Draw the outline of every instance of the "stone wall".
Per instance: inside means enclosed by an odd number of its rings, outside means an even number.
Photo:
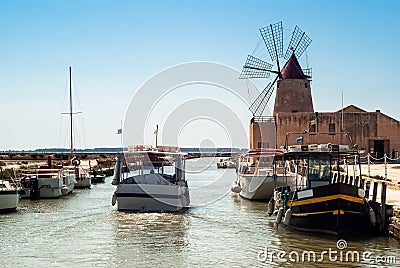
[[[391,218],[391,220],[389,226],[389,235],[399,240],[400,240],[400,207],[394,207],[393,210],[393,215]]]
[[[351,107],[344,110],[343,119],[341,111],[333,112],[314,113],[308,112],[286,113],[280,113],[276,114],[277,135],[277,147],[284,145],[286,133],[291,132],[301,132],[305,131],[312,132],[340,132],[343,124],[343,131],[349,133],[352,138],[353,143],[358,145],[358,149],[372,153],[374,140],[385,140],[385,145],[384,152],[390,157],[393,150],[400,152],[400,122],[388,116],[383,114],[378,110],[374,112],[357,111],[356,107]],[[317,125],[313,127],[310,123],[317,118]],[[315,140],[316,143],[322,143],[325,141]],[[294,140],[299,137],[293,137]]]
[[[274,106],[274,110],[273,114],[275,115],[282,112],[314,112],[312,97],[311,92],[311,88],[310,81],[306,79],[279,79],[277,83],[276,94]]]

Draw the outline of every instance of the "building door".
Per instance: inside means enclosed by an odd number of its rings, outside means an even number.
[[[385,144],[384,140],[374,140],[374,154],[373,156],[377,158],[382,158],[384,157],[385,149]]]

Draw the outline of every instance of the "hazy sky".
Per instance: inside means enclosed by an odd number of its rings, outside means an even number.
[[[318,1],[314,0],[292,1],[211,1],[205,0],[193,1],[107,1],[97,0],[73,1],[42,0],[29,1],[1,0],[0,5],[0,110],[1,116],[0,149],[31,149],[69,146],[66,134],[68,130],[67,117],[61,115],[67,108],[66,92],[68,83],[68,67],[72,65],[74,82],[78,96],[77,110],[83,113],[76,116],[77,142],[79,148],[88,147],[118,146],[121,138],[115,133],[136,90],[151,76],[168,67],[189,61],[208,61],[221,63],[240,70],[248,54],[252,53],[260,39],[259,28],[283,20],[286,37],[297,24],[313,40],[301,62],[313,68],[312,92],[315,111],[334,111],[341,108],[341,92],[344,91],[344,105],[353,104],[369,111],[380,109],[383,113],[400,120],[400,91],[398,73],[400,54],[399,50],[400,28],[400,1]],[[182,146],[199,143],[183,136]],[[247,122],[252,114],[242,112],[243,120]]]

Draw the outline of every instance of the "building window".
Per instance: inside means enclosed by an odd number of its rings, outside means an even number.
[[[335,123],[329,123],[329,132],[334,132],[332,133],[336,132],[335,127]]]
[[[306,82],[305,84],[305,88],[308,88],[308,86]]]
[[[269,148],[269,142],[258,142],[258,148]]]
[[[310,126],[309,131],[310,132],[316,132],[316,125],[314,124]]]

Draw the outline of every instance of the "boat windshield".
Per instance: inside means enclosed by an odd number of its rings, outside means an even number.
[[[329,181],[331,178],[331,163],[329,158],[327,157],[322,157],[324,158],[317,157],[319,158],[310,158],[309,160],[309,164],[308,171],[309,169],[308,176],[309,180],[314,181]]]

